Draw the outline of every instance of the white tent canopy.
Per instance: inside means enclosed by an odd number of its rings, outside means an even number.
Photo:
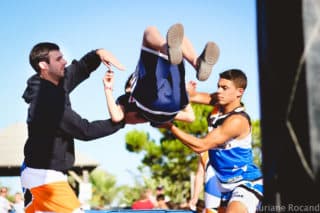
[[[19,176],[20,172],[20,167],[24,159],[23,150],[27,137],[27,125],[23,123],[16,123],[4,129],[0,129],[0,176]],[[86,156],[75,151],[76,159],[75,164],[72,170],[80,174],[82,170],[86,170],[90,171],[97,167],[98,163],[94,160],[93,160]]]

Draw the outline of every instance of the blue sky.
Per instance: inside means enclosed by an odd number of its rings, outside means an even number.
[[[255,0],[194,0],[174,1],[170,0],[156,1],[142,0],[138,1],[120,0],[115,1],[107,0],[64,0],[49,1],[38,0],[26,1],[12,0],[10,1],[0,1],[0,46],[1,70],[0,74],[1,84],[0,99],[2,103],[0,113],[0,130],[5,128],[17,122],[25,122],[27,113],[27,106],[21,98],[28,77],[34,73],[28,62],[28,55],[31,48],[38,42],[49,41],[59,44],[68,62],[81,57],[90,50],[98,48],[104,48],[112,52],[127,68],[126,72],[115,71],[115,97],[122,94],[124,82],[135,67],[139,55],[143,30],[149,25],[157,26],[161,33],[165,34],[170,25],[179,22],[184,25],[186,34],[192,42],[199,54],[208,40],[216,41],[220,48],[220,57],[210,78],[204,82],[198,82],[199,90],[209,92],[215,91],[219,73],[227,69],[234,68],[242,69],[248,76],[248,85],[246,93],[243,98],[247,110],[253,119],[260,119],[257,55],[256,9]],[[132,174],[140,176],[136,169],[142,156],[127,152],[124,139],[126,132],[135,129],[148,131],[153,139],[158,140],[160,136],[157,130],[147,124],[139,125],[129,125],[115,134],[92,142],[84,142],[76,141],[76,149],[99,162],[102,168],[116,176],[119,184],[132,183]],[[109,118],[103,90],[102,78],[106,69],[102,64],[92,76],[79,86],[71,95],[72,107],[82,116],[90,120]],[[186,81],[195,79],[195,71],[187,64]],[[0,183],[5,184],[7,180],[0,177]]]

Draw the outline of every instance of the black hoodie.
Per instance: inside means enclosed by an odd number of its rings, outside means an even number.
[[[99,120],[90,122],[83,118],[72,109],[69,96],[71,91],[84,80],[88,78],[91,72],[98,68],[101,62],[99,56],[93,51],[87,54],[79,61],[74,60],[70,66],[66,67],[64,78],[60,81],[58,86],[46,80],[40,78],[38,74],[32,76],[27,82],[27,87],[24,92],[23,97],[25,102],[29,104],[27,121],[28,127],[28,138],[24,147],[25,163],[27,167],[42,169],[51,169],[65,172],[73,166],[75,160],[74,149],[74,139],[84,140],[86,141],[95,139],[109,135],[124,127],[124,122],[114,123],[110,119],[106,120]]]

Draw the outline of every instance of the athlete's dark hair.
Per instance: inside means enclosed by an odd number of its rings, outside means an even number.
[[[229,69],[231,70],[227,70],[219,74],[220,78],[226,79],[231,81],[234,82],[234,83],[237,88],[241,88],[246,89],[247,85],[247,78],[244,72],[238,69]]]

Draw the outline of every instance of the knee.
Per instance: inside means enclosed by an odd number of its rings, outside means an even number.
[[[157,27],[153,26],[149,26],[145,29],[143,37],[145,41],[146,40],[147,40],[148,37],[150,37],[150,35],[154,35],[158,30]]]
[[[150,26],[146,27],[146,29],[144,31],[144,35],[146,35],[147,33],[147,35],[157,32],[158,30],[156,26]]]
[[[161,35],[157,28],[158,27],[153,26],[149,26],[145,29],[143,37],[143,46],[147,47],[154,50],[161,51],[161,49],[164,53],[166,51],[162,49],[165,43],[165,40]]]

